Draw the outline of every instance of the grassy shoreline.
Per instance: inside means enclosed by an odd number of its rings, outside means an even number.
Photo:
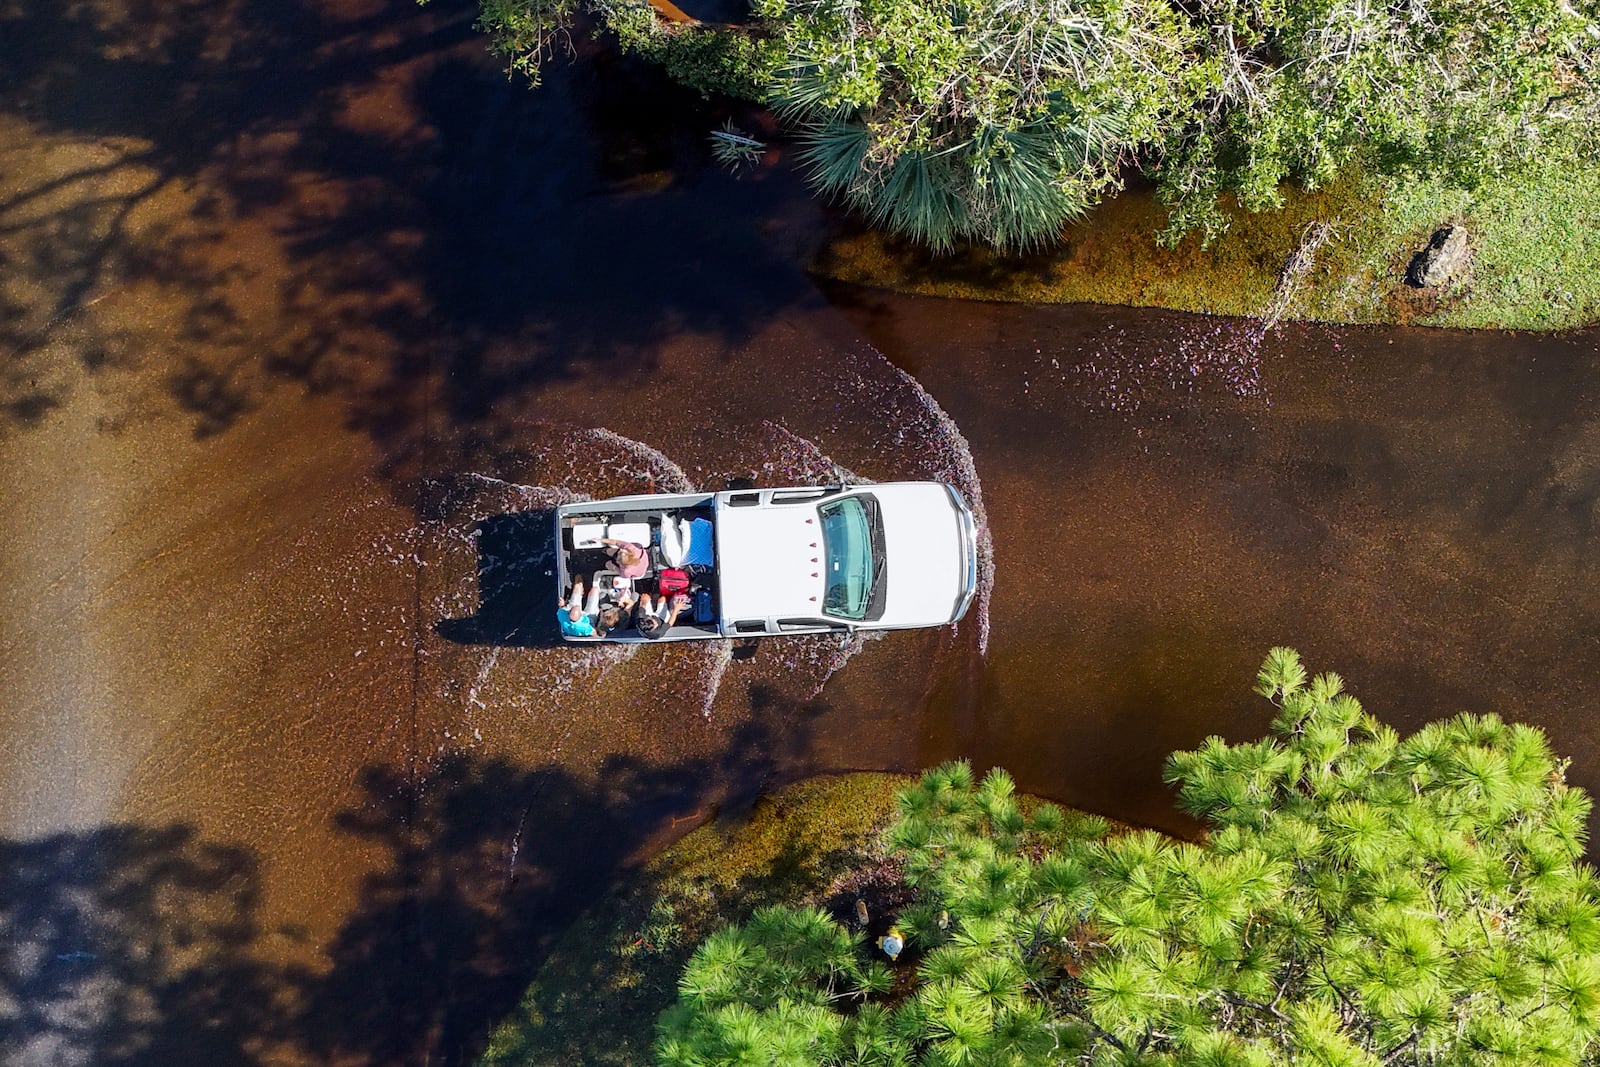
[[[1060,247],[1026,256],[1004,257],[980,249],[939,257],[868,230],[845,234],[827,245],[813,265],[813,272],[836,280],[926,295],[1033,303],[1102,303],[1259,318],[1271,307],[1286,260],[1300,246],[1308,224],[1325,221],[1332,230],[1284,311],[1286,318],[1340,323],[1418,325],[1455,328],[1566,331],[1600,323],[1600,163],[1586,168],[1545,167],[1503,184],[1470,193],[1423,183],[1404,185],[1354,178],[1314,193],[1289,193],[1281,210],[1260,213],[1232,212],[1230,231],[1208,249],[1192,234],[1172,250],[1158,247],[1154,236],[1166,222],[1163,209],[1150,193],[1130,192],[1113,198],[1067,231]],[[1407,266],[1438,226],[1464,224],[1472,237],[1472,266],[1463,276],[1435,290],[1414,289],[1403,282]]]

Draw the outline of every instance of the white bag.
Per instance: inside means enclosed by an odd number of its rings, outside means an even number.
[[[661,540],[660,545],[663,559],[670,568],[680,568],[689,551],[689,520],[681,517],[675,521],[663,515],[660,528]]]

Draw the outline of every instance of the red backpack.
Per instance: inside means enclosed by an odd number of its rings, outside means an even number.
[[[658,589],[661,597],[668,598],[680,594],[686,594],[690,587],[689,576],[685,570],[675,569],[663,569],[658,576]]]

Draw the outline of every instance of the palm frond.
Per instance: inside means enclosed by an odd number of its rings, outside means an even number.
[[[939,252],[950,252],[966,231],[967,208],[951,179],[950,162],[944,153],[910,149],[903,153],[890,165],[882,181],[852,191],[853,202],[875,222],[900,235],[906,236]]]
[[[869,130],[859,122],[835,120],[809,127],[803,132],[798,158],[808,180],[824,194],[838,196],[847,195],[861,179],[870,144]]]

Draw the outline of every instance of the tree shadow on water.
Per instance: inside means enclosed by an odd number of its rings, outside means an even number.
[[[346,1065],[471,1063],[569,924],[688,816],[709,809],[766,767],[772,753],[805,746],[804,727],[782,733],[754,722],[739,730],[722,753],[666,766],[617,755],[590,782],[557,765],[530,767],[456,753],[425,769],[371,765],[361,773],[362,799],[337,816],[338,828],[384,856],[360,886],[357,903],[329,944],[325,971],[270,961],[274,940],[305,936],[294,930],[263,930],[259,914],[267,880],[297,877],[291,870],[266,872],[247,848],[208,842],[189,826],[111,826],[0,846],[0,1063],[107,1065],[340,1063]]]
[[[452,755],[413,783],[392,768],[369,768],[363,779],[369,803],[344,815],[342,826],[356,837],[379,843],[395,857],[388,869],[367,879],[360,905],[332,946],[334,968],[308,991],[309,1012],[297,1027],[314,1059],[331,1062],[460,1064],[475,1059],[494,1024],[514,1007],[537,968],[569,924],[670,831],[673,818],[703,809],[752,773],[752,754],[804,744],[802,732],[779,738],[768,728],[752,723],[718,756],[663,767],[620,755],[607,761],[593,785],[556,766],[526,769],[501,761]]]
[[[180,370],[155,376],[170,404],[194,419],[198,436],[222,434],[284,381],[342,400],[348,425],[374,438],[397,478],[449,466],[459,439],[493,431],[551,381],[649,365],[662,338],[682,333],[739,342],[793,302],[815,298],[794,257],[776,250],[762,218],[799,189],[793,180],[735,182],[707,168],[706,135],[721,113],[650,66],[580,40],[577,60],[554,59],[539,90],[508,81],[475,43],[470,0],[438,0],[430,6],[295,2],[265,4],[91,0],[79,6],[20,0],[0,10],[0,92],[35,133],[64,138],[82,159],[65,169],[51,162],[0,201],[0,265],[27,284],[0,287],[0,348],[15,353],[0,369],[0,431],[36,425],[69,395],[71,376],[45,373],[47,347],[65,336],[84,373],[164,359]],[[153,286],[180,324],[120,331],[115,312],[86,314],[98,301],[132,285]]]
[[[263,362],[293,337],[249,318],[236,284],[261,274],[258,258],[229,255],[233,227],[250,218],[267,218],[286,226],[312,212],[296,205],[298,180],[310,171],[337,182],[335,141],[351,159],[358,141],[377,154],[384,138],[351,127],[336,139],[340,100],[370,84],[376,72],[469,39],[469,4],[431,14],[391,7],[374,14],[298,2],[264,5],[196,0],[95,0],[71,5],[19,0],[0,9],[0,139],[22,143],[7,159],[12,178],[0,200],[0,260],[10,281],[0,291],[0,430],[30,427],[65,400],[72,381],[45,353],[60,338],[90,375],[174,357],[185,369],[165,376],[179,409],[195,412],[201,437],[222,431],[250,406],[263,384]],[[156,288],[177,319],[177,336],[84,313],[103,299],[134,285]],[[219,393],[239,394],[220,407],[210,400]],[[372,189],[368,199],[393,200]]]
[[[251,955],[260,934],[256,916],[262,885],[257,862],[248,850],[207,842],[188,826],[145,827],[118,825],[80,833],[59,834],[36,840],[0,842],[0,1016],[0,1063],[19,1064],[167,1065],[177,1063],[254,1064],[259,1046],[281,1039],[287,1019],[281,1009],[288,973]]]

